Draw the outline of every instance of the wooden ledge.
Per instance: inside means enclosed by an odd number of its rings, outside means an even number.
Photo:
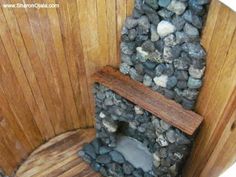
[[[118,94],[123,97],[153,114],[158,117],[189,135],[192,135],[200,125],[203,120],[203,117],[192,111],[186,110],[179,104],[172,100],[166,98],[162,95],[156,92],[145,86],[141,83],[137,81],[133,80],[129,77],[119,72],[120,71],[109,66],[106,66],[101,70],[94,74],[93,77],[94,81],[99,83],[109,88]]]

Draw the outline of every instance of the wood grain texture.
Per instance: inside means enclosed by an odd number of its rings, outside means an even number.
[[[55,0],[47,0],[48,3],[60,3],[60,9],[6,9],[2,8],[2,3],[22,3],[24,0],[5,0],[0,2],[1,6],[0,11],[0,117],[0,166],[10,175],[23,159],[39,145],[57,135],[72,129],[93,126],[93,120],[94,109],[92,91],[92,82],[91,75],[106,65],[119,66],[119,45],[121,28],[127,15],[131,13],[134,1],[130,0],[71,0],[67,1]],[[202,43],[208,53],[206,74],[203,87],[199,97],[196,111],[203,116],[205,120],[190,158],[184,174],[188,177],[215,177],[228,167],[235,159],[235,142],[236,137],[234,125],[235,116],[232,97],[234,97],[236,81],[235,77],[236,73],[236,50],[235,13],[216,0],[212,0],[206,25],[203,32]],[[42,0],[34,0],[34,2],[46,2]],[[28,0],[23,2],[33,2]],[[75,169],[80,168],[75,165]]]
[[[94,123],[94,102],[92,92],[92,81],[90,77],[93,73],[106,65],[119,66],[119,49],[120,31],[126,17],[133,9],[133,0],[71,0],[67,1],[55,0],[33,0],[2,0],[0,4],[0,89],[0,137],[1,141],[0,152],[0,166],[10,175],[25,157],[41,144],[57,135],[67,131],[79,128],[92,127]],[[32,9],[34,8],[21,9],[3,8],[1,5],[11,3],[24,3],[58,3],[61,8],[53,9]]]
[[[129,77],[119,72],[119,70],[109,66],[107,66],[102,69],[94,74],[92,78],[97,82],[109,88],[123,97],[138,105],[156,116],[157,116],[175,127],[192,136],[200,125],[203,120],[203,118],[199,115],[194,112],[186,110],[179,104],[173,101],[166,98],[162,95],[156,92],[151,90],[150,88],[146,87],[141,83],[137,81],[133,80]]]
[[[235,156],[236,152],[235,144],[232,144],[236,138],[234,128],[231,129],[235,120],[235,108],[236,72],[236,20],[235,22],[236,14],[217,0],[212,0],[207,21],[203,34],[202,41],[203,46],[207,49],[207,67],[204,80],[204,84],[197,102],[197,106],[196,111],[204,117],[204,122],[197,137],[197,139],[191,155],[187,164],[191,164],[190,166],[186,166],[184,173],[185,177],[217,177],[236,160]]]
[[[86,130],[78,130],[62,134],[52,139],[45,144],[36,149],[19,168],[14,176],[17,177],[72,177],[76,176],[77,177],[92,176],[96,177],[100,177],[100,175],[94,172],[82,159],[78,157],[77,152],[82,148],[83,144],[90,142],[95,136],[95,129],[88,129]]]

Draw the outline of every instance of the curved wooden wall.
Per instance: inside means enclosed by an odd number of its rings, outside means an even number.
[[[120,30],[124,20],[132,11],[134,0],[46,0],[49,2],[61,4],[59,9],[0,9],[0,166],[10,174],[31,151],[44,142],[58,134],[77,128],[93,126],[93,102],[90,87],[90,75],[98,69],[107,64],[118,66],[119,60],[119,50],[118,50]],[[236,14],[217,1],[213,0],[210,9],[209,14],[202,41],[208,53],[205,83],[198,101],[197,111],[205,117],[205,122],[200,132],[195,146],[184,173],[186,177],[216,177],[232,163],[236,158],[233,154],[236,154],[236,130],[235,126],[236,84],[236,31]],[[21,2],[23,0],[2,0],[0,3]],[[46,2],[42,0],[35,0],[35,2]],[[30,3],[33,1],[25,0]]]
[[[8,9],[0,8],[0,166],[10,174],[21,161],[34,149],[47,140],[59,134],[76,128],[89,127],[93,126],[93,106],[89,76],[96,70],[107,64],[117,66],[119,62],[118,57],[118,49],[120,29],[127,14],[129,14],[133,4],[133,0],[68,0],[70,1],[60,0],[56,1],[50,0],[45,1],[37,0],[36,2],[59,3],[61,8],[55,9]],[[2,0],[0,3],[22,3],[22,0]],[[32,3],[32,0],[26,0],[26,3]]]
[[[221,3],[217,0],[212,0],[208,15],[208,18],[202,36],[202,43],[207,51],[207,68],[204,82],[205,82],[198,99],[196,111],[204,117],[204,122],[198,136],[191,156],[185,168],[184,177],[219,177],[220,174],[236,161],[236,13]]]

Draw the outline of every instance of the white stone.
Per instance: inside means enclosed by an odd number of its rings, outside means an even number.
[[[168,142],[167,141],[162,134],[160,135],[159,135],[156,141],[158,142],[161,147],[163,147],[168,146]]]
[[[107,130],[108,131],[113,133],[116,132],[118,127],[117,124],[114,123],[106,120],[103,120],[103,124]]]
[[[99,117],[103,119],[104,118],[107,116],[102,112],[100,112]]]
[[[157,168],[160,166],[161,162],[159,161],[157,161],[153,160],[153,165]]]
[[[158,151],[154,153],[153,156],[153,163],[155,167],[159,167],[161,163],[161,159],[160,159]]]
[[[174,165],[172,165],[169,169],[172,175],[173,176],[177,176],[177,168],[175,163]]]
[[[168,5],[167,9],[177,14],[178,15],[180,15],[184,12],[186,8],[186,4],[182,2],[176,0],[172,0],[170,4]]]
[[[143,110],[143,109],[136,105],[134,108],[136,114],[141,115],[144,113]]]
[[[132,121],[133,122],[129,122],[129,127],[133,129],[137,129],[138,125],[139,125],[138,122]]]
[[[156,77],[153,79],[156,85],[163,87],[166,87],[167,86],[168,76],[166,75],[162,75],[158,77]]]
[[[181,160],[183,158],[183,154],[182,154],[178,152],[174,153],[174,156]]]
[[[149,75],[145,74],[143,80],[143,84],[146,86],[151,86],[152,82],[152,79]]]
[[[137,47],[136,49],[137,53],[143,57],[144,57],[148,56],[148,52],[144,51],[142,48],[143,47]]]
[[[172,33],[175,32],[176,29],[175,26],[171,23],[167,21],[163,20],[158,24],[157,29],[157,33],[161,36],[159,37],[163,37],[167,36],[167,35]]]
[[[205,70],[205,66],[203,69],[197,69],[192,66],[190,66],[189,71],[190,76],[194,77],[192,78],[197,78],[198,79],[202,78],[203,75]]]
[[[159,156],[159,152],[157,150],[153,155],[153,159],[156,161],[161,161],[160,157]]]

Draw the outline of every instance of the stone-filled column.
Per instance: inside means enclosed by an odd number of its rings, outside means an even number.
[[[206,64],[205,59],[206,53],[200,43],[200,36],[207,8],[208,0],[136,0],[132,16],[127,17],[121,35],[121,45],[120,43],[121,57],[120,72],[147,86],[182,105],[185,109],[193,109],[200,89],[202,85],[202,80]],[[194,139],[178,129],[174,127],[124,98],[102,85],[95,84],[94,88],[94,92],[96,103],[96,138],[90,143],[85,145],[79,154],[85,161],[89,163],[94,170],[99,172],[106,177],[172,177],[181,176],[181,169],[190,151]],[[151,158],[150,169],[139,166],[127,157],[119,144],[121,136],[129,138],[139,143],[137,146],[142,145],[144,154],[149,154]],[[142,156],[142,152],[135,155]]]
[[[202,84],[202,80],[204,73],[206,64],[205,59],[206,53],[200,43],[200,36],[207,9],[208,0],[136,0],[132,16],[127,17],[121,33],[121,42],[120,46],[121,54],[121,61],[120,70],[122,73],[130,75],[131,78],[140,82],[158,92],[166,96],[167,98],[172,99],[181,104],[187,109],[193,109]]]

